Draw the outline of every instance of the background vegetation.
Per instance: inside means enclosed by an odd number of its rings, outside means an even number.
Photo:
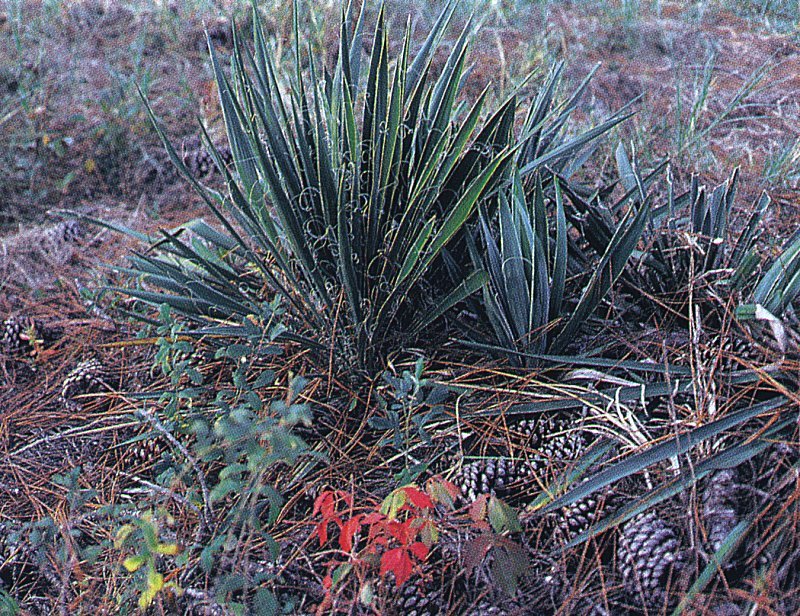
[[[344,13],[338,4],[260,4],[253,24],[249,3],[6,3],[0,13],[0,107],[3,252],[0,274],[3,335],[0,497],[0,613],[413,613],[792,613],[797,610],[797,326],[793,303],[800,285],[797,22],[796,2],[541,2],[367,4]]]

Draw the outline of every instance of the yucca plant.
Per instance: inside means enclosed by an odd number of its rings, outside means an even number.
[[[768,325],[779,349],[784,353],[789,349],[790,339],[796,351],[800,338],[797,331],[797,315],[794,304],[800,294],[800,230],[786,242],[780,254],[771,264],[757,282],[748,297],[749,301],[738,306],[735,313],[738,320],[742,322],[762,321]]]
[[[493,345],[507,351],[512,361],[517,364],[529,362],[537,355],[562,351],[605,297],[636,247],[648,218],[649,200],[634,204],[611,236],[605,250],[593,264],[594,272],[588,279],[576,303],[565,300],[569,253],[569,235],[559,178],[554,175],[548,185],[553,197],[547,196],[540,173],[535,176],[531,193],[526,194],[520,172],[515,172],[510,189],[500,193],[496,232],[485,210],[480,217],[481,242],[485,252],[473,248],[473,259],[489,273],[489,283],[483,290],[484,311],[494,335]]]
[[[760,221],[771,199],[763,192],[740,231],[734,232],[731,222],[734,211],[739,169],[734,170],[729,179],[709,192],[694,175],[688,191],[675,197],[671,172],[665,163],[643,178],[620,146],[616,152],[621,183],[627,195],[650,187],[666,167],[666,203],[652,208],[652,215],[643,235],[643,248],[637,251],[621,278],[621,284],[640,312],[639,321],[654,312],[687,321],[690,296],[695,304],[718,303],[719,297],[734,292],[744,292],[758,261],[754,246],[758,236]],[[589,201],[566,189],[571,201],[566,212],[569,220],[578,222],[586,232],[584,237],[595,250],[602,249],[615,227],[612,213],[619,209],[619,203],[607,205],[596,195]]]
[[[697,176],[692,177],[689,191],[677,198],[673,197],[671,181],[668,186],[667,202],[654,222],[647,253],[640,262],[637,273],[641,276],[642,288],[668,309],[685,318],[684,314],[689,295],[689,286],[696,280],[700,286],[713,282],[726,285],[730,291],[742,290],[758,261],[754,248],[761,219],[771,199],[764,192],[752,209],[750,216],[738,234],[732,231],[731,222],[734,211],[739,172],[737,167],[726,181],[709,192],[699,184]],[[688,217],[681,216],[684,203],[688,205]],[[698,300],[701,294],[695,289]]]
[[[294,74],[281,78],[255,7],[252,50],[236,39],[229,78],[223,71],[212,47],[211,56],[234,163],[228,167],[206,137],[206,145],[226,179],[227,198],[196,183],[167,142],[172,160],[195,185],[226,230],[222,234],[200,224],[198,230],[206,244],[189,246],[173,235],[162,244],[171,257],[139,256],[130,272],[144,274],[145,284],[167,291],[140,290],[131,294],[151,304],[168,303],[177,309],[219,320],[230,314],[246,316],[263,303],[264,291],[283,294],[296,339],[336,352],[336,357],[362,368],[375,368],[389,351],[400,347],[485,283],[488,274],[471,266],[465,232],[481,202],[490,210],[515,163],[528,175],[546,164],[567,173],[583,161],[585,146],[625,117],[619,113],[597,127],[567,140],[564,126],[586,84],[561,106],[552,102],[561,70],[553,70],[540,92],[519,137],[514,127],[519,98],[511,93],[492,114],[485,114],[490,89],[484,90],[467,112],[458,101],[472,22],[466,24],[437,77],[432,71],[433,56],[454,11],[455,2],[448,3],[413,57],[411,27],[407,26],[397,59],[391,60],[384,9],[379,12],[364,77],[362,71],[364,12],[343,11],[338,61],[331,70],[319,66],[312,53],[301,48],[298,9],[294,10]]]
[[[793,304],[800,292],[800,231],[798,231],[786,242],[780,254],[773,262],[759,280],[752,293],[752,300],[754,304],[758,304],[774,315],[780,316],[788,312],[794,312]],[[746,309],[743,305],[741,312],[744,316]]]
[[[484,91],[470,113],[456,122],[453,114],[462,76],[471,24],[466,24],[437,80],[431,77],[431,57],[454,8],[448,4],[415,58],[410,60],[411,35],[408,27],[399,57],[392,64],[383,9],[378,16],[365,83],[360,76],[363,10],[353,26],[347,13],[343,16],[338,62],[332,73],[318,68],[313,55],[303,56],[298,39],[295,43],[296,64],[287,101],[255,10],[254,53],[237,44],[230,83],[211,52],[237,173],[225,173],[237,219],[246,225],[272,260],[276,279],[282,278],[300,316],[323,344],[337,344],[341,353],[363,367],[373,367],[386,350],[402,342],[485,283],[485,274],[473,271],[454,279],[436,267],[443,251],[472,215],[477,203],[501,181],[514,153],[513,118],[517,99],[509,98],[492,117],[483,118]],[[299,39],[298,14],[295,10],[295,38]],[[308,74],[302,72],[303,61],[308,62]]]
[[[694,175],[688,191],[675,196],[671,173],[666,164],[659,165],[644,177],[621,145],[615,150],[620,183],[625,192],[622,199],[612,204],[605,204],[600,191],[586,200],[566,186],[565,193],[569,198],[566,210],[568,220],[579,227],[586,242],[596,251],[604,250],[616,229],[614,216],[632,195],[648,191],[666,168],[666,202],[652,209],[651,217],[643,234],[643,250],[637,251],[621,278],[621,283],[636,303],[646,311],[654,311],[686,320],[690,293],[698,304],[708,295],[702,292],[712,282],[717,286],[726,285],[725,294],[731,291],[744,291],[758,262],[754,247],[759,231],[759,224],[770,202],[769,196],[764,192],[753,206],[750,216],[738,233],[732,231],[731,220],[735,211],[739,172],[737,167],[725,182],[709,192]]]

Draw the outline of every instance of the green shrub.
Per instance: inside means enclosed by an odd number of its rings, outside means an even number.
[[[287,387],[276,390],[276,366],[282,349],[275,341],[283,333],[277,301],[269,307],[272,317],[266,322],[245,319],[243,325],[205,328],[203,340],[192,339],[190,328],[165,305],[159,310],[154,368],[159,368],[165,377],[162,388],[130,396],[141,401],[137,414],[154,429],[150,433],[168,442],[173,453],[168,464],[155,467],[160,471],[154,481],[163,487],[144,498],[143,509],[149,510],[161,505],[166,495],[179,491],[177,502],[187,504],[195,512],[197,526],[192,544],[180,544],[180,551],[167,554],[157,540],[157,524],[152,517],[142,517],[124,527],[117,546],[133,548],[134,553],[124,565],[134,575],[142,605],[156,600],[165,584],[157,567],[159,554],[177,557],[185,570],[180,582],[182,588],[212,582],[216,591],[215,602],[244,613],[258,602],[275,605],[277,601],[269,589],[274,573],[253,575],[230,555],[246,546],[260,545],[258,558],[270,563],[279,554],[279,546],[269,533],[285,501],[276,483],[283,472],[294,480],[300,461],[315,462],[304,441],[296,433],[297,426],[311,427],[312,418],[308,406],[298,400],[306,383],[303,378],[292,378]]]

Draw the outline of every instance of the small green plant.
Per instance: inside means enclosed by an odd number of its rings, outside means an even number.
[[[99,564],[102,553],[111,545],[104,535],[104,529],[97,533],[98,525],[102,529],[115,522],[121,514],[120,508],[110,505],[95,507],[98,491],[82,485],[82,467],[76,467],[66,473],[51,475],[54,490],[64,494],[64,508],[57,514],[50,515],[16,526],[5,538],[9,545],[15,546],[15,551],[35,566],[38,574],[47,584],[60,591],[62,604],[66,605],[73,593],[80,593],[86,590],[86,577],[83,570]],[[0,613],[9,604],[0,592]]]
[[[442,404],[450,394],[448,388],[434,383],[424,376],[424,359],[420,358],[415,362],[413,371],[403,370],[401,376],[394,376],[388,371],[384,372],[383,379],[387,386],[386,390],[379,395],[378,402],[383,412],[381,416],[370,417],[368,424],[374,429],[388,432],[384,442],[403,454],[406,461],[406,471],[413,474],[422,469],[411,463],[410,452],[416,442],[431,446],[432,442],[427,427],[442,417]]]
[[[161,305],[158,320],[160,324],[156,329],[158,337],[156,343],[157,352],[154,358],[154,367],[160,368],[162,374],[168,377],[173,387],[177,387],[181,381],[185,375],[193,385],[201,385],[203,381],[203,375],[191,361],[191,357],[195,351],[195,347],[191,338],[181,334],[186,327],[184,322],[173,317],[171,306]]]
[[[118,550],[132,551],[133,553],[125,558],[122,564],[127,571],[136,575],[136,583],[140,590],[138,605],[143,610],[147,609],[163,592],[171,591],[180,594],[181,590],[175,581],[165,581],[164,574],[159,571],[160,557],[175,556],[179,553],[179,546],[173,542],[165,543],[160,540],[162,522],[169,526],[174,524],[174,520],[163,510],[162,512],[146,512],[118,529],[113,545]]]
[[[16,616],[19,612],[19,604],[10,594],[3,589],[0,589],[0,616]]]
[[[771,151],[765,162],[762,174],[765,180],[771,184],[777,183],[785,186],[796,187],[800,184],[800,139],[794,139],[784,144],[775,151]]]
[[[282,467],[295,468],[300,460],[311,455],[302,439],[293,432],[297,426],[311,426],[312,419],[307,405],[299,401],[307,382],[298,376],[289,383],[284,397],[277,398],[274,392],[276,373],[263,362],[273,359],[281,350],[275,343],[283,328],[274,320],[267,326],[253,319],[245,327],[216,329],[214,357],[208,359],[225,378],[206,386],[201,379],[170,379],[178,386],[162,399],[179,411],[181,430],[193,439],[183,478],[194,474],[198,480],[191,485],[190,502],[203,502],[203,513],[209,533],[193,553],[203,573],[217,578],[218,602],[236,610],[246,610],[256,605],[277,604],[269,589],[258,587],[272,578],[265,574],[254,579],[240,571],[240,563],[230,560],[230,554],[253,541],[268,545],[270,559],[277,556],[278,546],[269,531],[285,501],[274,483],[276,469]],[[188,374],[184,359],[168,365],[168,376],[172,377],[171,371]],[[191,350],[183,346],[177,349],[165,340],[162,350],[184,354]],[[164,334],[180,337],[178,326],[165,324]],[[189,409],[180,406],[191,400],[195,402]],[[203,469],[216,468],[209,477]]]
[[[674,128],[674,150],[676,158],[696,152],[699,145],[704,143],[715,129],[724,124],[734,113],[743,108],[748,98],[768,87],[774,87],[775,83],[768,83],[767,78],[774,67],[771,59],[755,70],[733,95],[721,111],[709,117],[708,104],[714,88],[714,72],[716,59],[714,53],[709,53],[702,72],[695,75],[691,96],[691,108],[687,110],[684,103],[684,95],[681,85],[681,76],[676,75],[676,90]],[[746,117],[737,117],[737,121],[745,121]]]

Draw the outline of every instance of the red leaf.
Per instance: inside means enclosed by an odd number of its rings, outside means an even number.
[[[385,516],[381,513],[377,512],[367,514],[362,517],[362,523],[366,525],[373,525],[384,520]]]
[[[322,509],[323,504],[326,500],[330,498],[330,492],[322,492],[318,497],[314,499],[314,510],[310,515],[317,515]]]
[[[494,536],[490,534],[482,534],[467,542],[464,548],[464,568],[467,574],[471,574],[474,569],[483,561],[494,544]]]
[[[380,521],[369,526],[368,541],[372,541],[376,538],[385,534],[386,521]]]
[[[312,515],[316,516],[317,514],[321,512],[324,518],[329,518],[334,509],[334,494],[330,491],[324,491],[318,495],[315,501]]]
[[[324,521],[317,524],[315,530],[320,542],[320,548],[326,543],[328,539],[327,530],[328,521]]]
[[[403,488],[407,498],[416,508],[422,509],[433,508],[434,504],[428,495],[414,487],[409,486],[404,488]]]
[[[390,571],[395,575],[396,584],[398,588],[410,577],[412,570],[412,563],[407,550],[401,547],[390,550],[385,553],[381,559],[380,575],[384,575]]]
[[[330,574],[328,574],[323,578],[322,583],[323,587],[327,590],[329,590],[332,586],[332,578]]]
[[[420,542],[415,542],[409,546],[409,550],[413,553],[416,558],[422,561],[425,560],[429,552],[429,548],[424,543]]]
[[[481,521],[473,523],[472,528],[482,533],[489,533],[493,532],[491,525],[486,521],[481,519]]]
[[[488,510],[488,496],[484,494],[478,496],[469,508],[469,514],[471,519],[476,523],[486,519]]]
[[[412,528],[413,518],[402,523],[392,519],[387,525],[387,529],[391,536],[395,538],[400,543],[404,545],[408,545],[416,534],[416,533]]]
[[[361,529],[361,515],[357,515],[352,518],[342,525],[339,539],[339,543],[342,550],[348,553],[350,553],[352,549],[352,542],[353,536]]]

